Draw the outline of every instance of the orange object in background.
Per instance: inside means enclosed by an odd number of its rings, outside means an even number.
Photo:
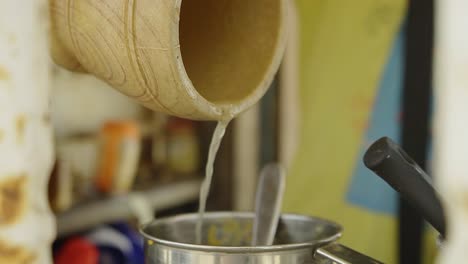
[[[140,154],[141,144],[141,135],[139,126],[136,122],[130,121],[111,121],[104,124],[100,132],[101,147],[100,154],[100,161],[97,170],[96,185],[98,190],[104,193],[110,193],[115,194],[129,192],[136,174]]]

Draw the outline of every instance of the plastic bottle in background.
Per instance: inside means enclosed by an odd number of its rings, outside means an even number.
[[[199,166],[200,154],[198,137],[197,136],[194,122],[189,120],[178,118],[171,118],[168,123],[167,127],[168,145],[168,167],[170,171],[176,174],[193,174],[198,170]]]
[[[74,202],[73,191],[73,181],[69,162],[61,160],[57,158],[55,162],[51,176],[49,180],[48,191],[49,202],[51,209],[55,212],[60,212],[64,211],[68,209],[72,206]]]
[[[152,140],[152,151],[151,155],[153,165],[156,171],[159,172],[163,171],[167,165],[168,153],[168,149],[167,134],[166,127],[168,123],[168,116],[160,113],[154,113],[154,128]]]
[[[100,151],[100,160],[97,171],[96,184],[98,190],[104,193],[109,193],[116,194],[128,192],[131,188],[136,175],[140,156],[141,142],[141,136],[140,129],[137,123],[133,121],[111,121],[104,124],[100,132],[100,138],[101,142]]]

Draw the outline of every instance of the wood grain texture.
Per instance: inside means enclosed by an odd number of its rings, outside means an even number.
[[[190,1],[174,0],[126,0],[104,1],[82,0],[50,0],[52,28],[52,54],[56,63],[74,71],[84,71],[92,74],[105,81],[121,92],[151,109],[182,117],[194,119],[217,120],[228,114],[234,115],[246,109],[258,101],[268,88],[279,65],[285,44],[285,0],[215,0]]]

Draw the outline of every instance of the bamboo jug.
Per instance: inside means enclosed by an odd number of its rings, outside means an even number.
[[[93,74],[124,94],[135,99],[146,107],[172,115],[199,120],[218,120],[238,114],[258,101],[267,90],[278,68],[285,45],[286,0],[114,0],[110,1],[82,0],[50,0],[52,27],[52,57],[56,63],[72,71],[79,71]]]

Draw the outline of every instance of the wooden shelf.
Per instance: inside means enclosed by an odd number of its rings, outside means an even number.
[[[138,199],[139,201],[144,200],[144,204],[150,208],[152,212],[145,212],[151,215],[156,211],[173,207],[192,201],[196,201],[200,190],[201,180],[190,180],[162,185],[149,190],[141,191],[135,191],[125,195],[112,197],[100,200],[90,202],[77,206],[57,215],[57,232],[59,237],[69,234],[86,230],[100,224],[107,223],[137,217],[138,212],[134,202]]]

